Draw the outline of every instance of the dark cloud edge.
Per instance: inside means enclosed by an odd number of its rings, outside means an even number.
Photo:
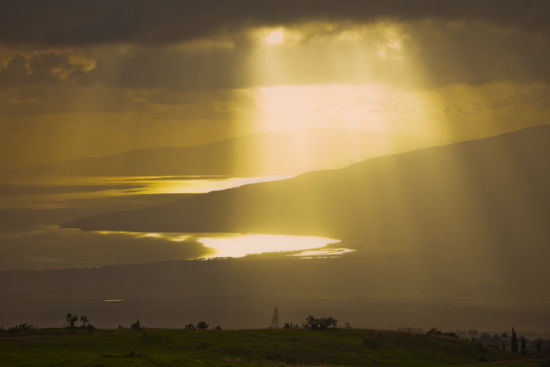
[[[317,21],[367,23],[380,20],[409,21],[432,19],[447,21],[476,20],[501,27],[546,33],[550,31],[550,1],[544,0],[372,0],[213,0],[121,0],[117,1],[107,0],[84,1],[70,0],[8,0],[3,3],[0,13],[0,44],[11,46],[17,45],[64,46],[122,43],[165,44],[184,42],[226,32],[252,27],[283,25]]]

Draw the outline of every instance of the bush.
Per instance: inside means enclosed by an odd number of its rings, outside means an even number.
[[[203,321],[201,321],[197,323],[196,328],[200,330],[208,329],[209,325],[205,322]]]
[[[23,323],[7,329],[8,332],[14,334],[19,334],[19,333],[31,331],[36,329],[36,327],[31,325],[27,323]]]
[[[135,323],[131,324],[131,329],[134,330],[138,331],[143,329],[140,324],[140,322],[138,319]]]
[[[298,329],[299,327],[299,325],[291,322],[289,323],[285,323],[283,327],[285,329]]]
[[[306,321],[303,326],[306,329],[312,329],[321,330],[329,328],[335,328],[337,325],[337,320],[332,317],[333,316],[316,318],[314,316],[310,315],[306,318]]]

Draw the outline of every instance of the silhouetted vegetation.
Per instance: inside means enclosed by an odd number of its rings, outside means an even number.
[[[143,330],[143,329],[140,323],[140,320],[137,320],[137,321],[131,324],[131,326],[130,326],[132,330],[138,331]]]
[[[306,319],[305,323],[303,325],[304,329],[312,329],[316,330],[319,329],[321,330],[331,328],[335,328],[337,325],[337,320],[335,319],[331,316],[327,317],[323,317],[317,318],[311,315],[309,315]]]
[[[440,330],[436,328],[433,328],[426,332],[426,335],[431,336],[429,335],[444,336],[458,338],[460,337],[455,333],[453,332],[443,332]]]
[[[8,334],[19,334],[32,331],[36,329],[36,327],[27,323],[23,323],[12,327],[11,327],[7,329]]]
[[[209,325],[205,322],[203,321],[201,321],[197,323],[196,327],[197,329],[202,330],[208,329]]]
[[[78,316],[75,314],[67,313],[65,318],[70,327],[73,328],[75,327],[75,324],[78,320]]]
[[[88,322],[90,321],[87,316],[83,315],[80,318],[81,323],[81,327],[84,328],[93,328],[93,326]]]
[[[296,323],[290,322],[289,324],[288,322],[284,324],[283,328],[286,329],[299,329],[299,325]]]
[[[518,353],[518,344],[517,335],[514,328],[512,328],[511,345],[511,349],[512,353]]]

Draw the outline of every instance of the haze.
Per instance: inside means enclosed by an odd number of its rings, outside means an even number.
[[[25,322],[55,327],[67,311],[90,314],[97,326],[112,328],[139,318],[151,326],[178,327],[201,317],[231,328],[266,327],[275,305],[292,321],[299,321],[303,313],[331,313],[362,327],[484,328],[497,331],[514,326],[539,332],[550,329],[550,297],[547,291],[550,196],[550,3],[544,0],[412,1],[215,0],[189,1],[7,1],[0,6],[0,302],[0,327]]]

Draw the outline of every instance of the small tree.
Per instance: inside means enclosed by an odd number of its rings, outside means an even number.
[[[82,315],[80,318],[81,323],[81,327],[84,328],[86,328],[87,325],[89,325],[89,321],[91,321],[86,317],[88,316]]]
[[[78,316],[76,314],[74,315],[70,313],[67,313],[66,316],[66,320],[69,324],[71,328],[74,328],[75,324],[78,320]]]
[[[30,331],[36,329],[36,327],[31,325],[27,323],[23,323],[7,329],[7,331],[11,334],[18,334],[18,333]],[[2,330],[4,329],[2,328],[1,328]]]
[[[185,328],[187,330],[195,330],[195,326],[192,324],[190,323],[186,325]]]
[[[314,316],[310,315],[306,318],[306,322],[303,325],[304,328],[309,329],[322,329],[333,328],[337,326],[337,320],[332,317],[333,316],[316,318]]]
[[[514,328],[512,328],[511,345],[511,349],[512,353],[518,353],[518,344],[517,335]]]
[[[306,329],[317,329],[318,327],[318,319],[311,315],[309,315],[306,319],[306,320],[303,326]]]
[[[331,316],[327,317],[321,317],[320,320],[320,327],[321,329],[334,328],[337,326],[337,320],[335,319]]]
[[[527,352],[526,347],[526,339],[523,335],[521,338],[521,349],[520,351],[522,356],[526,356]]]
[[[131,324],[131,329],[134,330],[138,331],[144,329],[141,327],[140,320],[137,320],[135,323]]]
[[[205,322],[203,321],[201,321],[197,323],[196,328],[200,330],[208,329],[209,325]]]

